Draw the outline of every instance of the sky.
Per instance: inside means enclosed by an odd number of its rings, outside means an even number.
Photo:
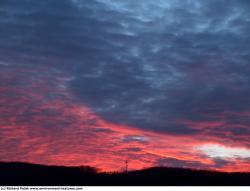
[[[250,2],[246,0],[95,0],[88,1],[80,0],[44,0],[40,1],[26,0],[0,0],[0,161],[18,161],[52,165],[64,165],[68,166],[89,165],[105,171],[124,171],[126,159],[130,170],[140,169],[155,166],[177,167],[226,171],[250,171],[250,35]]]

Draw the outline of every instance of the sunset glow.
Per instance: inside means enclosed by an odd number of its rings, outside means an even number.
[[[0,22],[3,27],[0,36],[0,161],[18,161],[52,165],[80,166],[87,165],[95,167],[102,171],[124,171],[126,159],[130,170],[156,166],[178,167],[227,171],[250,171],[250,110],[249,45],[248,28],[240,25],[248,21],[250,17],[245,4],[240,1],[228,3],[228,10],[222,12],[220,3],[206,1],[147,1],[136,1],[129,0],[123,3],[111,0],[94,0],[86,4],[79,0],[65,0],[53,2],[46,0],[36,3],[25,1],[10,0],[0,5],[0,11],[3,11]]]

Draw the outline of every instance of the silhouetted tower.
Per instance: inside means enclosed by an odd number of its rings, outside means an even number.
[[[125,171],[127,174],[128,170],[128,160],[126,160],[125,163]]]

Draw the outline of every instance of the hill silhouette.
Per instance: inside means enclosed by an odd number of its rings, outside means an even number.
[[[250,186],[250,173],[229,173],[210,171],[178,168],[156,167],[141,170],[125,172],[116,172],[112,173],[98,172],[95,168],[87,166],[74,167],[54,166],[50,166],[26,163],[14,162],[0,162],[0,186],[9,185],[9,186],[20,185],[25,185],[29,186],[36,185],[44,185],[49,186],[64,185],[71,186],[69,185],[92,186],[158,186],[231,186]]]

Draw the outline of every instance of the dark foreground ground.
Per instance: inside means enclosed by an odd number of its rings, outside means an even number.
[[[9,186],[13,185],[34,185],[38,186],[61,185],[99,186],[99,185],[103,186],[107,185],[112,186],[118,185],[127,186],[137,185],[142,186],[150,185],[157,186],[181,186],[185,185],[196,186],[200,185],[209,186],[223,185],[226,186],[232,185],[233,186],[250,185],[250,173],[225,173],[206,171],[201,171],[188,169],[174,168],[156,167],[137,171],[133,171],[126,173],[114,173],[110,174],[106,173],[97,173],[94,168],[88,167],[73,167],[51,166],[47,166],[24,163],[10,163],[0,162],[0,186],[9,185]]]

